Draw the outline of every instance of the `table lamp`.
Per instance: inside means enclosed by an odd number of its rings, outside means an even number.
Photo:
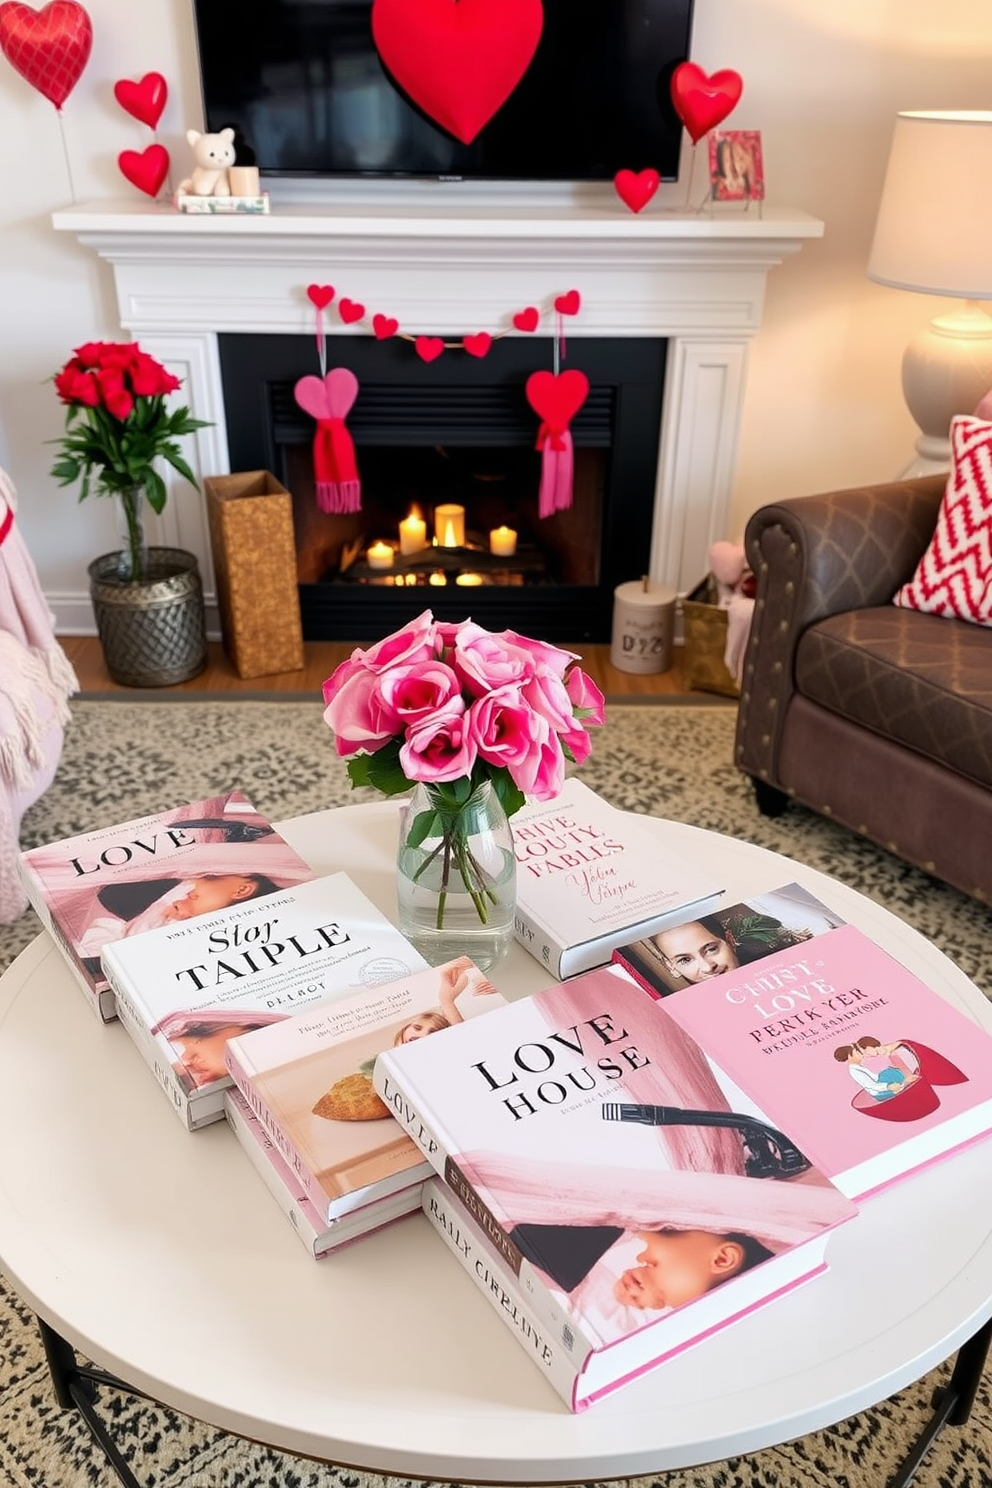
[[[963,299],[965,304],[937,317],[907,346],[902,363],[902,387],[907,406],[922,432],[916,443],[917,456],[901,474],[902,478],[946,471],[950,466],[949,425],[954,414],[971,413],[992,384],[992,320],[978,303],[992,298],[992,111],[907,111],[898,113],[868,266],[869,279],[900,289]]]

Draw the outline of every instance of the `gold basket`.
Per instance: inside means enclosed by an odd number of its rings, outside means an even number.
[[[685,685],[692,690],[706,691],[737,697],[740,693],[739,686],[725,665],[728,617],[727,610],[717,603],[716,582],[712,574],[702,580],[682,602],[684,630],[683,673]]]

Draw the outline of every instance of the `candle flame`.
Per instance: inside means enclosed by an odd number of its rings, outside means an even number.
[[[457,546],[455,528],[452,520],[448,519],[445,529],[444,540],[444,546],[449,547]]]

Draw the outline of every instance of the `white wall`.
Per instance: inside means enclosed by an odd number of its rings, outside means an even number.
[[[864,273],[895,114],[901,107],[992,108],[992,3],[979,0],[697,0],[693,59],[708,70],[733,66],[744,78],[744,95],[728,124],[762,130],[769,202],[808,211],[826,222],[826,235],[771,273],[764,322],[752,352],[742,444],[728,538],[738,538],[749,513],[766,500],[890,476],[909,461],[916,430],[902,402],[898,371],[904,345],[940,302],[874,286]],[[78,342],[118,335],[109,271],[71,237],[51,229],[50,213],[72,200],[119,199],[130,191],[116,169],[117,152],[150,143],[150,133],[121,110],[111,95],[114,80],[157,70],[169,80],[170,98],[158,133],[173,157],[173,181],[188,165],[184,128],[201,124],[191,0],[86,0],[96,36],[91,59],[61,116],[0,58],[0,457],[21,492],[20,524],[53,609],[86,595],[88,559],[116,544],[109,504],[93,501],[78,507],[73,489],[58,489],[47,473],[63,414],[48,380]]]

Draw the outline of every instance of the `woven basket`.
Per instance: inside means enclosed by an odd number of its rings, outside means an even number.
[[[708,574],[682,602],[684,629],[683,673],[685,685],[692,690],[707,691],[737,697],[740,692],[739,686],[725,665],[728,617],[726,609],[717,603],[716,580]]]
[[[206,478],[204,485],[223,636],[226,651],[240,678],[247,678],[301,669],[305,664],[297,576],[291,494],[266,470]]]

